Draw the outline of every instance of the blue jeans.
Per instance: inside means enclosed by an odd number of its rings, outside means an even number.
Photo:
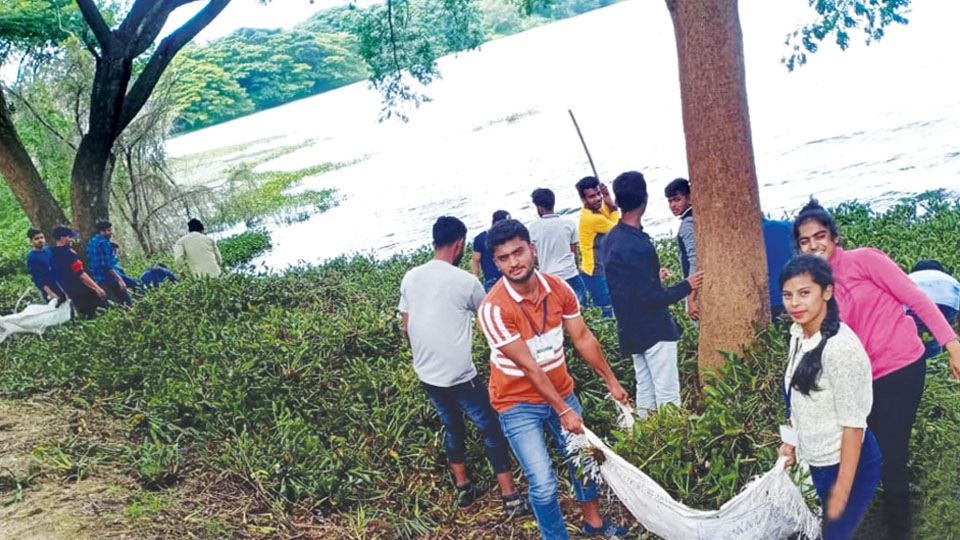
[[[613,318],[614,315],[607,282],[604,275],[591,276],[585,273],[581,273],[582,280],[590,294],[593,306],[601,309],[603,318]]]
[[[576,296],[581,307],[585,310],[588,306],[588,299],[586,290],[583,279],[580,275],[575,275],[577,276],[564,280],[570,285]]]
[[[479,375],[470,381],[449,387],[439,387],[420,382],[435,406],[445,429],[445,451],[449,463],[466,463],[466,451],[465,447],[466,429],[464,421],[464,412],[474,422],[483,437],[487,456],[496,474],[509,471],[510,465],[507,442],[501,430],[496,411],[492,408],[486,386]]]
[[[521,402],[500,414],[500,423],[513,451],[519,462],[528,481],[529,497],[543,540],[567,540],[568,536],[558,498],[559,485],[544,437],[544,426],[548,429],[556,441],[564,458],[570,457],[566,447],[566,437],[563,431],[560,418],[550,405]],[[582,502],[593,501],[597,495],[597,485],[590,479],[584,483],[576,479],[576,468],[571,462],[568,467],[577,499]],[[571,393],[563,399],[578,414],[582,414],[582,408],[575,395]]]
[[[868,428],[865,433],[858,466],[847,504],[842,515],[836,520],[826,520],[826,510],[830,491],[837,479],[840,464],[824,467],[810,467],[810,473],[824,512],[823,540],[841,540],[851,538],[874,497],[875,490],[880,480],[882,461],[880,449],[872,432]]]
[[[489,292],[490,290],[496,283],[496,282],[501,278],[498,277],[494,278],[486,279],[483,281],[483,285],[485,292]]]

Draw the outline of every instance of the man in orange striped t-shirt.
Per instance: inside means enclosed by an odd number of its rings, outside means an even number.
[[[627,404],[628,398],[606,361],[599,344],[584,322],[575,293],[563,279],[535,271],[536,248],[531,244],[528,230],[519,221],[507,220],[496,223],[489,231],[487,241],[503,277],[486,296],[478,311],[478,320],[491,346],[490,392],[492,405],[500,415],[501,426],[528,480],[530,502],[536,516],[542,537],[546,540],[564,540],[568,538],[558,499],[558,484],[543,434],[544,426],[554,435],[564,456],[568,456],[565,432],[582,433],[581,407],[574,393],[574,382],[567,370],[564,353],[563,332],[569,333],[577,350],[606,382],[612,397]],[[612,537],[625,535],[628,531],[603,519],[596,505],[596,485],[590,480],[585,484],[575,478],[575,469],[571,463],[569,472],[586,522],[581,531],[588,536]]]

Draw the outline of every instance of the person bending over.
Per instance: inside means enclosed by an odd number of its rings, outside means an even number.
[[[564,348],[564,331],[569,334],[577,351],[604,380],[613,398],[623,403],[629,402],[627,396],[606,361],[599,344],[584,322],[575,293],[564,280],[535,270],[536,248],[531,244],[528,230],[517,220],[505,220],[493,226],[488,235],[488,244],[504,277],[489,292],[480,307],[478,314],[480,325],[491,347],[490,395],[493,407],[500,415],[500,424],[528,480],[530,500],[543,540],[566,540],[568,535],[558,498],[558,482],[544,436],[545,428],[551,433],[564,457],[569,457],[566,432],[583,433],[581,405],[574,394],[574,382],[567,370]],[[628,530],[602,519],[597,504],[597,485],[591,480],[578,480],[572,462],[568,469],[586,522],[581,529],[584,535],[610,537],[625,535]]]
[[[935,303],[950,324],[955,324],[960,310],[960,282],[948,273],[939,261],[928,259],[924,259],[916,263],[908,276]],[[922,359],[927,359],[939,355],[942,351],[940,344],[934,339],[925,342],[925,353]],[[908,314],[913,317],[918,327],[918,335],[922,337],[930,332],[914,312],[908,310]]]

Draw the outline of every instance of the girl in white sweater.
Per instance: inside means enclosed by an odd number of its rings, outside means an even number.
[[[823,539],[830,540],[851,538],[874,496],[881,472],[881,455],[876,440],[867,427],[867,419],[872,403],[872,373],[869,358],[857,336],[840,319],[836,301],[833,297],[833,275],[829,263],[815,255],[800,255],[787,264],[780,276],[785,309],[794,321],[791,331],[790,352],[784,377],[784,394],[790,426],[785,426],[785,441],[779,453],[788,457],[788,466],[798,457],[810,466],[811,476],[824,510]]]

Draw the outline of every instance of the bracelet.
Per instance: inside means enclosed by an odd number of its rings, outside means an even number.
[[[569,407],[562,411],[563,412],[558,413],[558,416],[561,417],[565,414],[571,411],[572,411],[572,407]]]

